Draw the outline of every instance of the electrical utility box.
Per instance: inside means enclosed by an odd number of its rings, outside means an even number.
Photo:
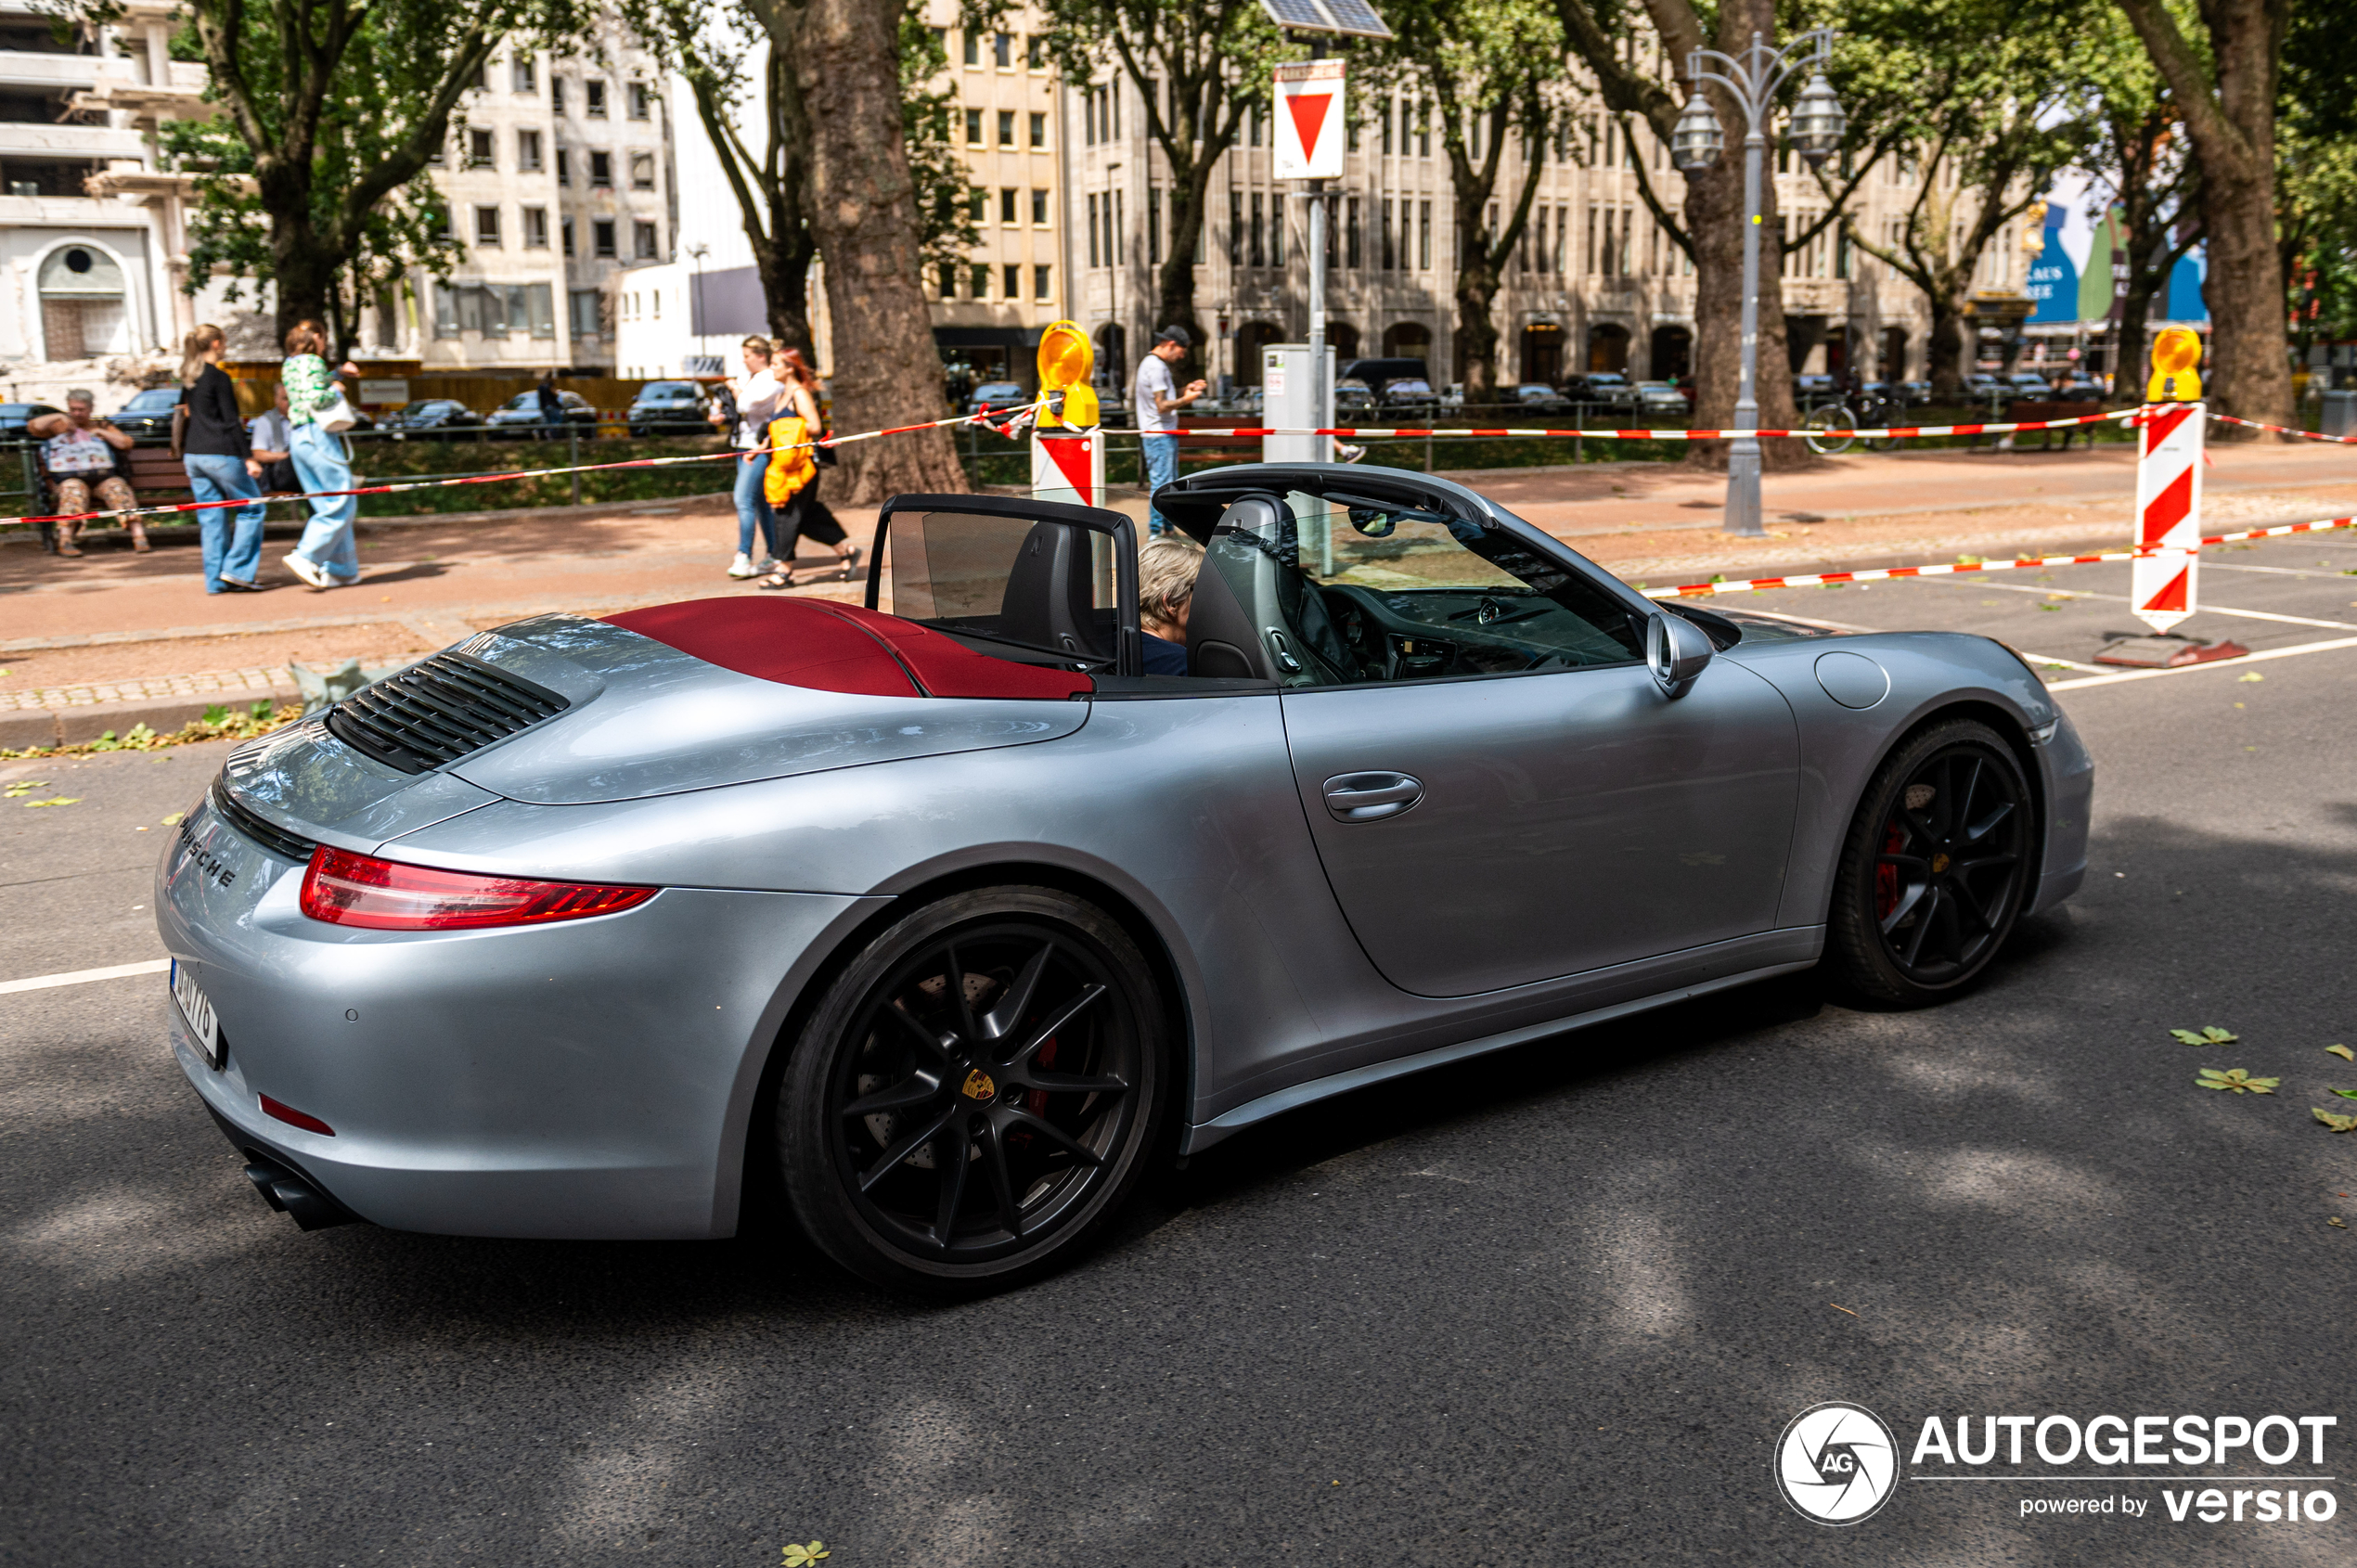
[[[1294,430],[1320,428],[1331,423],[1323,413],[1333,407],[1333,361],[1330,345],[1314,359],[1307,344],[1269,344],[1262,349],[1261,380],[1263,394],[1262,423],[1272,428]],[[1325,462],[1333,460],[1333,438],[1297,434],[1282,434],[1263,437],[1264,462]]]

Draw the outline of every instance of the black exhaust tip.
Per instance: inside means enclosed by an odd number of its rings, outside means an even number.
[[[356,1222],[358,1217],[316,1188],[304,1176],[272,1161],[251,1155],[244,1174],[273,1210],[288,1214],[304,1232]]]

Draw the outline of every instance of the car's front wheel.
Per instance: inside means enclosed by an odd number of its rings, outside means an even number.
[[[2038,838],[2029,782],[2012,749],[1985,723],[1961,719],[1934,726],[1910,739],[1884,763],[1866,790],[1844,846],[1829,919],[1828,955],[1849,987],[1873,1001],[1913,1007],[1943,1000],[1977,979],[1999,951],[2022,909]]]
[[[960,893],[918,909],[877,936],[832,980],[795,1043],[780,1085],[776,1132],[784,1182],[796,1216],[821,1249],[857,1275],[887,1287],[935,1294],[969,1294],[1018,1283],[1062,1263],[1101,1232],[1142,1176],[1168,1100],[1164,1004],[1145,959],[1120,925],[1095,906],[1057,889],[1007,886]]]

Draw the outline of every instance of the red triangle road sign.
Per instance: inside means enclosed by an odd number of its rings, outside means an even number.
[[[1294,93],[1285,97],[1300,143],[1302,156],[1307,160],[1314,155],[1322,123],[1333,101],[1334,95],[1331,93],[1319,94]]]

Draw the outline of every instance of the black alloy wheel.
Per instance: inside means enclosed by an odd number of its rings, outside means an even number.
[[[1942,999],[1975,981],[2002,947],[2023,906],[2039,839],[2030,792],[2017,757],[1994,730],[1977,721],[1953,721],[1921,733],[1887,760],[1869,786],[1844,847],[1829,924],[1829,946],[1844,979],[1867,999],[1916,1007]]]
[[[878,937],[835,978],[795,1047],[781,1085],[778,1123],[780,1159],[792,1204],[814,1241],[857,1275],[888,1287],[936,1294],[968,1294],[1027,1279],[1072,1254],[1113,1215],[1141,1176],[1166,1100],[1163,1003],[1142,956],[1114,919],[1083,900],[1051,888],[998,888],[955,895],[916,912]]]

